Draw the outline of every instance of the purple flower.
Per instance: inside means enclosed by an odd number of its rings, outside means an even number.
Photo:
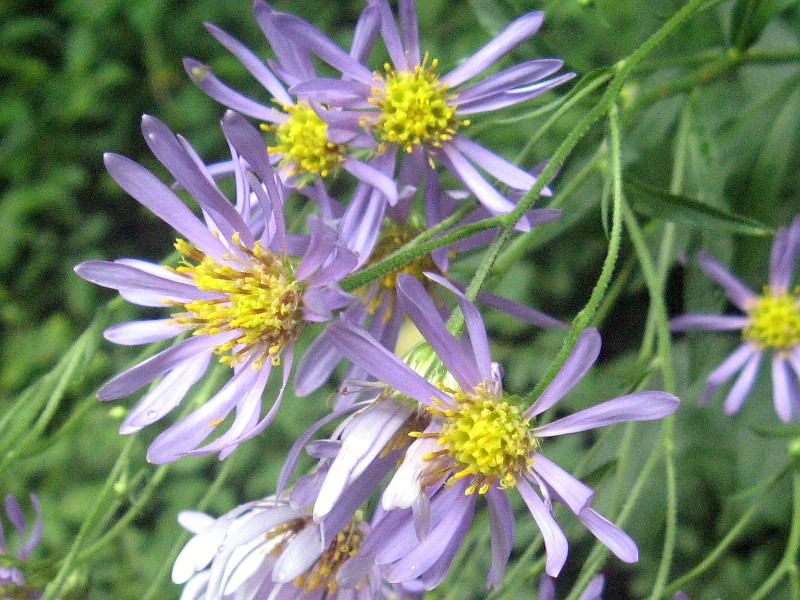
[[[217,78],[208,66],[192,58],[184,59],[185,69],[195,84],[212,98],[232,109],[262,121],[261,128],[271,134],[273,143],[269,148],[273,161],[278,161],[278,170],[287,184],[300,186],[310,182],[312,190],[304,192],[319,201],[324,218],[338,217],[334,202],[328,196],[320,180],[341,167],[365,183],[365,190],[377,189],[392,202],[397,201],[397,190],[391,178],[348,153],[347,145],[358,142],[349,131],[330,126],[318,115],[316,103],[297,99],[287,91],[287,87],[316,77],[314,67],[307,52],[299,47],[275,22],[283,13],[276,12],[265,2],[257,0],[254,5],[255,18],[277,55],[277,62],[268,66],[252,51],[226,32],[211,24],[206,25],[209,32],[236,57],[272,97],[272,103],[265,105],[234,90]],[[357,61],[365,61],[377,36],[378,20],[377,9],[365,10],[358,22],[350,54]]]
[[[392,176],[399,152],[406,156],[399,168],[398,190],[413,189],[421,179],[436,178],[433,166],[437,161],[456,175],[493,214],[506,214],[516,205],[489,183],[479,169],[514,189],[527,191],[536,182],[534,176],[512,164],[461,133],[470,123],[469,115],[487,112],[524,102],[571,79],[572,72],[547,79],[564,65],[562,60],[541,59],[524,62],[469,84],[513,49],[533,35],[543,22],[543,12],[530,12],[517,19],[474,55],[445,75],[437,74],[438,61],[421,53],[415,3],[411,0],[399,0],[399,28],[387,0],[371,0],[365,12],[379,10],[381,33],[391,60],[381,72],[374,72],[337,46],[319,30],[297,16],[283,15],[275,20],[283,30],[292,33],[303,46],[342,73],[342,79],[318,78],[292,86],[291,92],[333,108],[319,110],[320,116],[333,127],[350,130],[352,138],[357,138],[365,128],[373,139],[372,145],[378,152],[375,164]]]
[[[800,246],[800,215],[786,228],[781,228],[773,242],[769,272],[769,282],[760,296],[733,275],[720,263],[709,254],[700,254],[698,261],[703,271],[723,288],[729,300],[746,314],[740,315],[688,314],[672,319],[671,324],[672,331],[682,331],[695,328],[716,331],[741,330],[743,342],[720,366],[710,373],[701,403],[707,403],[718,387],[738,375],[725,400],[724,407],[726,413],[733,414],[740,409],[756,378],[763,356],[771,350],[773,400],[777,414],[784,422],[800,416],[800,394],[797,389],[800,376],[800,301],[797,288],[792,289],[791,285],[797,253]]]
[[[162,418],[180,403],[192,386],[204,375],[213,356],[233,368],[233,376],[211,399],[159,435],[148,450],[148,460],[161,464],[188,454],[220,453],[225,458],[238,444],[262,431],[276,415],[292,366],[294,344],[306,323],[330,320],[333,310],[346,306],[352,300],[336,283],[356,266],[356,257],[339,243],[335,232],[315,217],[308,217],[309,236],[290,236],[286,232],[282,186],[271,169],[269,157],[258,132],[238,114],[229,111],[221,123],[231,149],[235,171],[237,206],[232,205],[217,187],[205,166],[188,143],[155,118],[144,116],[142,126],[147,143],[182,188],[189,192],[201,206],[205,222],[195,216],[171,189],[143,167],[119,155],[107,154],[104,161],[113,178],[130,194],[181,234],[176,246],[184,257],[177,269],[135,260],[89,261],[77,266],[75,272],[88,281],[119,290],[123,298],[140,305],[170,307],[169,318],[122,323],[105,331],[106,338],[120,344],[150,343],[192,332],[190,336],[110,380],[97,394],[102,401],[122,398],[161,378],[124,420],[120,433],[131,433]],[[283,363],[282,386],[271,410],[261,417],[262,396],[272,368]],[[199,446],[235,408],[236,416],[226,432],[204,446]]]
[[[30,494],[30,501],[35,513],[35,519],[33,527],[29,531],[25,521],[25,515],[19,502],[15,496],[10,494],[5,497],[5,507],[6,515],[16,531],[19,539],[19,545],[14,553],[10,552],[7,544],[3,527],[0,522],[0,555],[5,557],[0,565],[0,596],[16,597],[20,593],[37,595],[25,588],[27,581],[21,569],[22,564],[32,553],[41,541],[43,529],[42,512],[38,499],[34,494]]]
[[[180,524],[196,534],[182,550],[173,567],[172,578],[175,583],[185,585],[181,600],[204,600],[269,598],[277,600],[389,600],[390,589],[382,581],[379,569],[374,566],[350,586],[341,585],[338,577],[341,566],[350,558],[357,555],[361,545],[369,530],[368,524],[357,519],[344,522],[326,541],[320,526],[314,524],[309,510],[292,506],[288,500],[272,497],[242,505],[218,519],[196,512],[183,512],[179,517]]]
[[[502,389],[500,367],[491,360],[486,332],[477,308],[457,289],[438,275],[427,276],[455,293],[465,318],[467,334],[461,341],[452,336],[419,280],[402,274],[397,279],[401,305],[439,358],[410,366],[379,344],[368,333],[342,318],[328,328],[343,354],[387,386],[386,395],[402,395],[396,404],[409,406],[401,397],[411,399],[429,414],[426,425],[408,434],[417,439],[406,450],[404,459],[382,496],[382,509],[389,511],[411,509],[417,537],[431,531],[422,543],[400,556],[400,541],[393,547],[387,530],[376,524],[373,536],[380,539],[381,549],[375,549],[377,561],[389,567],[389,582],[397,583],[421,577],[428,590],[442,579],[468,528],[477,494],[486,496],[491,516],[493,562],[488,584],[499,585],[513,544],[513,513],[505,491],[516,486],[542,533],[547,551],[546,572],[556,577],[567,558],[567,540],[550,512],[554,498],[569,508],[587,528],[625,562],[639,559],[635,543],[622,531],[591,508],[593,491],[539,452],[545,439],[621,422],[658,419],[670,414],[678,407],[678,398],[664,392],[650,391],[626,395],[537,427],[531,421],[557,403],[585,374],[599,355],[600,337],[595,329],[584,330],[561,370],[532,405],[526,408]],[[433,507],[440,501],[446,510],[439,518],[447,520],[447,541],[432,534],[440,525]],[[315,511],[332,503],[323,484]]]

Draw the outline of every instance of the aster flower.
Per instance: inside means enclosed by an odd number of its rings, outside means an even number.
[[[2,523],[0,523],[0,558],[0,582],[0,597],[39,597],[39,595],[28,589],[26,578],[21,569],[25,560],[29,558],[41,540],[43,530],[42,511],[38,499],[34,494],[30,494],[30,501],[35,513],[35,519],[33,527],[28,530],[24,513],[20,504],[16,497],[10,494],[5,497],[5,509],[6,515],[16,531],[19,539],[19,544],[14,554],[9,551]]]
[[[271,68],[252,51],[232,36],[214,25],[206,24],[207,30],[236,57],[273,98],[271,105],[265,105],[234,90],[219,79],[208,66],[192,58],[183,59],[186,71],[196,85],[209,96],[227,107],[260,120],[262,129],[272,135],[275,143],[268,148],[273,161],[278,163],[278,171],[287,184],[300,187],[311,184],[304,192],[317,200],[326,219],[340,216],[335,202],[327,195],[322,180],[341,167],[362,181],[366,193],[376,190],[393,202],[397,200],[397,189],[392,179],[379,170],[354,157],[348,152],[347,145],[359,142],[350,132],[331,127],[321,119],[313,101],[296,99],[286,87],[316,77],[314,67],[307,52],[299,47],[274,22],[282,14],[275,11],[265,2],[258,0],[254,3],[255,18],[278,58]],[[350,55],[356,61],[365,62],[375,40],[379,23],[377,9],[373,8],[364,11],[357,24]]]
[[[382,580],[379,568],[374,566],[352,585],[344,588],[338,580],[339,569],[351,557],[356,555],[369,530],[369,525],[357,518],[341,523],[328,541],[324,539],[321,527],[314,524],[309,510],[293,507],[287,498],[271,497],[242,505],[218,519],[196,512],[183,512],[179,517],[180,523],[195,534],[177,557],[171,576],[175,583],[185,585],[181,600],[217,600],[221,599],[244,600],[267,598],[278,600],[387,600],[398,597]]]
[[[366,10],[379,9],[381,33],[391,60],[381,72],[374,72],[339,48],[319,30],[302,19],[284,14],[279,19],[281,27],[297,36],[298,42],[342,73],[342,79],[319,78],[295,85],[289,90],[303,98],[312,98],[326,106],[344,110],[319,110],[320,116],[333,127],[351,130],[354,137],[365,128],[371,134],[383,168],[388,164],[394,167],[398,154],[406,154],[398,170],[399,190],[416,187],[421,178],[436,177],[432,165],[439,163],[455,174],[492,214],[506,214],[516,205],[488,182],[479,169],[512,188],[527,191],[535,182],[534,176],[512,164],[461,133],[470,124],[469,115],[488,112],[529,100],[571,79],[572,73],[549,78],[564,65],[562,60],[538,59],[524,62],[469,84],[514,48],[532,36],[542,24],[543,12],[530,12],[517,19],[474,55],[445,75],[437,75],[438,61],[421,52],[415,4],[412,0],[399,0],[399,28],[387,0],[372,0]],[[527,228],[524,219],[519,227]]]
[[[650,391],[626,395],[540,426],[532,425],[531,421],[558,402],[585,374],[599,355],[600,337],[595,329],[584,330],[563,367],[533,404],[526,408],[502,389],[499,365],[491,362],[487,336],[478,310],[463,294],[440,276],[427,275],[456,295],[466,323],[467,336],[459,341],[449,332],[420,282],[413,277],[400,275],[397,282],[403,308],[442,362],[445,370],[430,366],[424,376],[376,342],[371,336],[343,318],[328,328],[343,353],[395,392],[406,396],[429,413],[428,425],[409,434],[417,439],[406,450],[404,459],[382,496],[382,508],[388,511],[413,508],[415,528],[424,534],[428,523],[435,530],[434,501],[441,494],[447,494],[446,513],[452,546],[431,534],[431,543],[413,549],[402,558],[393,553],[389,580],[394,583],[429,576],[428,586],[440,581],[469,524],[477,495],[485,495],[491,516],[493,562],[488,584],[499,584],[513,543],[513,513],[505,493],[516,487],[544,536],[547,557],[546,572],[556,577],[567,558],[567,540],[551,514],[550,503],[554,499],[567,506],[590,531],[624,561],[633,562],[639,557],[636,545],[626,534],[591,508],[593,491],[540,453],[544,439],[622,422],[658,419],[670,414],[678,407],[678,398],[664,392]],[[317,504],[330,502],[322,488]],[[386,539],[389,531],[382,530],[372,535]]]
[[[131,433],[158,420],[175,408],[206,371],[213,356],[233,368],[233,376],[214,397],[160,434],[148,451],[148,460],[161,464],[185,455],[219,452],[226,457],[238,444],[262,431],[275,418],[293,362],[294,344],[306,323],[330,320],[333,311],[352,301],[335,283],[355,266],[355,256],[337,242],[336,233],[315,217],[309,217],[309,236],[288,236],[283,211],[283,190],[270,165],[269,157],[258,132],[238,114],[229,111],[222,123],[235,165],[237,210],[216,186],[210,174],[187,142],[154,117],[144,116],[142,126],[147,143],[182,188],[188,191],[202,207],[205,222],[195,216],[171,189],[143,167],[119,155],[107,154],[104,161],[113,178],[131,195],[184,236],[175,244],[184,257],[177,269],[137,260],[89,261],[77,266],[75,272],[88,281],[118,290],[128,300],[140,305],[170,307],[169,318],[122,323],[104,332],[109,341],[122,344],[150,343],[192,332],[189,336],[112,379],[97,392],[102,401],[122,398],[161,378],[122,422],[121,433]],[[262,395],[273,367],[283,364],[283,383],[271,410],[261,417]],[[199,446],[235,408],[236,417],[226,432],[204,446]],[[258,228],[247,225],[250,219],[262,221]],[[298,262],[292,255],[296,249],[302,257]]]
[[[737,278],[712,256],[702,253],[697,259],[705,273],[723,288],[728,299],[745,314],[738,315],[688,314],[672,319],[671,324],[672,331],[683,331],[694,328],[715,331],[741,331],[742,343],[720,366],[710,373],[700,402],[706,404],[718,387],[734,378],[739,373],[724,402],[725,413],[732,414],[739,411],[756,378],[764,355],[771,354],[773,401],[778,416],[785,422],[800,416],[800,395],[797,388],[800,375],[800,301],[797,288],[790,288],[797,254],[800,244],[800,216],[797,216],[789,228],[780,228],[772,246],[768,283],[759,296]]]

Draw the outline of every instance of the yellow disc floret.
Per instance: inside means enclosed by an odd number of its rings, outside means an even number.
[[[172,315],[175,321],[194,330],[195,335],[237,331],[238,335],[232,340],[215,348],[215,353],[235,352],[220,359],[225,364],[236,364],[256,355],[253,367],[258,370],[269,357],[273,365],[280,364],[280,355],[285,345],[297,337],[302,319],[302,285],[294,277],[292,269],[285,259],[274,254],[257,242],[252,249],[245,248],[234,235],[239,253],[225,256],[227,263],[219,263],[182,240],[176,241],[176,247],[188,259],[174,270],[191,278],[198,289],[219,294],[219,298],[211,300],[196,300],[186,303],[173,303],[186,311]]]
[[[269,151],[282,155],[281,164],[288,167],[291,175],[304,174],[318,175],[325,177],[344,160],[344,146],[330,142],[327,137],[328,126],[313,109],[307,101],[300,101],[294,106],[286,105],[282,108],[288,115],[287,121],[277,125],[262,125],[262,129],[274,132],[277,139],[276,145],[267,147]]]
[[[750,325],[743,330],[744,338],[752,341],[763,347],[781,351],[785,351],[800,343],[800,307],[798,307],[798,293],[784,293],[780,295],[772,295],[767,288],[765,294],[757,298],[748,312],[751,320]]]
[[[425,459],[435,459],[447,454],[455,463],[455,470],[451,470],[449,482],[468,477],[473,479],[465,494],[486,493],[496,481],[502,488],[516,486],[518,475],[531,467],[533,452],[539,444],[530,431],[528,420],[510,396],[495,396],[482,384],[474,393],[448,390],[454,401],[453,407],[440,406],[429,410],[443,418],[442,430],[434,434],[416,433],[414,437],[438,437],[438,444],[444,446],[444,450],[426,455]]]
[[[379,141],[384,144],[389,143],[398,145],[409,152],[419,145],[440,146],[443,142],[452,138],[460,125],[468,125],[469,121],[456,119],[456,106],[453,102],[457,96],[453,94],[448,94],[448,86],[441,83],[434,73],[439,61],[434,59],[428,66],[426,57],[422,64],[415,67],[413,71],[394,71],[389,64],[385,65],[385,75],[381,77],[385,86],[375,88],[370,99],[380,110],[374,128]]]

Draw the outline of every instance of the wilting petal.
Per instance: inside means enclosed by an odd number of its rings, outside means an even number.
[[[601,346],[601,339],[597,329],[589,328],[582,332],[561,368],[539,397],[525,413],[525,418],[531,418],[540,414],[549,409],[569,392],[585,375],[597,359]]]
[[[517,487],[524,501],[541,531],[544,540],[546,551],[546,571],[549,576],[557,577],[566,561],[568,552],[568,542],[563,532],[544,503],[525,479],[518,479]]]

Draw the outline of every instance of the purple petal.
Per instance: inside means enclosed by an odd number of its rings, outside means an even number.
[[[460,179],[475,195],[482,204],[494,214],[506,214],[512,211],[515,206],[510,200],[498,192],[457,149],[454,144],[444,142],[440,152],[436,152],[440,161]]]
[[[358,187],[340,223],[341,236],[350,249],[358,255],[358,267],[363,266],[369,258],[376,242],[385,213],[386,201],[384,196],[369,186],[362,183]]]
[[[540,11],[532,11],[518,18],[510,24],[487,44],[458,67],[440,79],[443,83],[454,87],[467,80],[471,79],[491,66],[511,50],[530,37],[538,30],[542,23],[545,14]]]
[[[645,391],[631,394],[617,398],[578,412],[540,427],[532,430],[536,437],[551,437],[584,431],[617,423],[632,421],[646,421],[662,418],[673,413],[677,408],[680,402],[678,398],[665,392],[655,391]]]
[[[563,66],[564,61],[556,59],[536,59],[521,63],[490,76],[473,85],[464,88],[459,91],[456,101],[459,105],[481,99],[487,96],[506,91],[515,87],[531,83],[556,72]]]
[[[20,538],[24,537],[25,530],[26,530],[24,513],[18,500],[12,493],[5,496],[5,510],[8,518],[16,530]]]
[[[750,342],[746,342],[741,345],[730,355],[725,360],[722,364],[709,374],[707,378],[707,386],[700,400],[701,405],[706,404],[710,399],[717,388],[722,384],[728,381],[747,361],[755,353],[759,351]]]
[[[281,83],[257,55],[232,36],[216,26],[206,23],[206,28],[225,48],[229,50],[256,79],[281,105],[292,105],[293,101]]]
[[[574,78],[576,73],[568,73],[531,85],[501,92],[459,105],[456,112],[459,116],[492,111],[526,102]]]
[[[414,0],[399,0],[398,5],[398,15],[400,24],[404,51],[409,63],[409,67],[413,68],[420,65],[420,54],[419,31],[416,8]]]
[[[170,188],[141,165],[123,156],[107,152],[104,156],[105,166],[113,178],[126,192],[177,231],[185,238],[208,255],[218,260],[222,260],[222,255],[226,253],[224,246],[190,210]]]
[[[592,499],[594,491],[559,466],[542,455],[536,453],[534,459],[532,468],[542,479],[548,485],[557,493],[559,498],[573,513],[578,514]]]
[[[147,344],[167,339],[187,331],[184,327],[178,324],[172,319],[158,319],[127,322],[110,327],[104,331],[104,337],[114,343],[124,345],[132,345]]]
[[[566,328],[566,324],[559,320],[533,308],[487,292],[479,292],[477,299],[484,304],[490,307],[501,311],[513,317],[530,324],[545,328],[558,329],[562,329]]]
[[[299,532],[286,546],[280,553],[272,569],[272,580],[277,583],[289,583],[309,569],[318,559],[324,550],[318,526],[309,525]]]
[[[360,63],[366,63],[376,40],[380,29],[380,21],[379,8],[373,4],[369,4],[361,13],[355,27],[350,52],[350,56]]]
[[[793,393],[793,385],[791,379],[791,375],[787,361],[779,352],[773,353],[772,364],[773,400],[776,411],[779,417],[785,422],[791,421],[792,417]]]
[[[381,35],[395,70],[398,71],[413,71],[413,66],[409,63],[396,21],[387,0],[378,0],[377,4],[380,10],[380,15]]]
[[[357,81],[318,77],[295,85],[290,88],[291,93],[301,98],[312,100],[326,105],[347,108],[371,108],[375,106],[366,100],[373,94],[371,86]],[[332,111],[324,112],[333,118]],[[362,113],[358,120],[365,118]],[[343,124],[340,118],[338,124]]]
[[[601,339],[597,330],[593,328],[588,328],[581,333],[565,362],[548,386],[525,413],[525,418],[532,418],[546,411],[567,394],[585,375],[597,359],[601,346]]]
[[[198,88],[210,97],[226,107],[263,121],[272,122],[280,122],[282,117],[281,113],[273,108],[264,105],[240,93],[223,83],[213,72],[210,67],[192,58],[184,58],[183,63],[186,72]]]
[[[38,497],[32,493],[29,496],[35,514],[34,521],[34,525],[27,540],[21,545],[17,551],[17,558],[21,560],[25,560],[30,556],[41,540],[43,532],[43,528],[42,509]]]
[[[585,507],[578,515],[578,518],[592,533],[595,537],[605,545],[621,560],[627,563],[633,563],[638,561],[639,557],[638,549],[635,542],[623,531],[617,526],[589,507]]]
[[[452,142],[461,153],[498,180],[516,189],[529,190],[535,183],[537,179],[529,173],[506,160],[474,141],[462,135],[457,134],[453,138]]]
[[[97,395],[99,399],[106,401],[121,398],[130,394],[141,388],[172,369],[205,353],[209,353],[215,347],[223,344],[237,336],[238,332],[234,331],[221,334],[194,336],[182,341],[138,364],[112,379],[99,390]]]
[[[761,360],[763,352],[757,351],[750,357],[725,400],[724,409],[727,414],[734,414],[739,410],[745,398],[749,392],[756,378]]]
[[[351,361],[388,386],[428,406],[435,406],[434,397],[448,405],[450,398],[419,375],[395,355],[381,345],[365,331],[342,314],[339,320],[332,323],[327,329],[342,353]]]
[[[302,281],[307,279],[325,263],[331,254],[336,244],[336,235],[335,231],[323,223],[319,218],[314,215],[310,215],[308,219],[308,223],[310,234],[310,242],[305,254],[301,261],[294,271],[294,275],[297,280]]]
[[[374,80],[374,75],[370,70],[347,54],[318,29],[309,23],[293,15],[276,13],[273,20],[276,27],[285,30],[288,35],[294,35],[296,42],[302,45],[321,59],[345,75],[352,77],[357,80],[371,85]]]
[[[160,292],[164,300],[179,298],[187,302],[191,300],[212,300],[222,298],[221,294],[199,290],[187,277],[186,283],[181,283],[154,275],[128,265],[116,262],[94,260],[82,263],[76,266],[74,270],[81,278],[104,287],[120,290],[126,290]]]
[[[464,390],[474,389],[484,380],[473,356],[469,356],[463,347],[447,328],[436,307],[421,282],[412,275],[400,273],[397,278],[397,293],[403,309],[417,328]]]
[[[563,532],[544,503],[525,479],[518,479],[517,488],[542,533],[546,550],[546,573],[553,577],[557,577],[566,561],[568,552],[568,542]]]
[[[379,170],[367,164],[352,157],[347,156],[342,164],[343,168],[359,179],[366,182],[380,190],[390,205],[396,204],[398,200],[398,192],[394,181]]]
[[[800,249],[800,216],[797,216],[788,229],[781,228],[778,235],[773,243],[770,271],[770,284],[776,294],[783,293],[789,289],[794,270],[797,254]]]
[[[121,423],[119,431],[123,435],[133,433],[157,421],[167,414],[181,402],[191,388],[205,373],[213,353],[209,352],[175,367],[160,380],[157,385],[142,398]]]
[[[747,311],[752,302],[757,299],[756,294],[746,286],[737,278],[728,271],[722,264],[709,254],[701,253],[697,259],[703,271],[712,279],[722,286],[729,299],[738,307],[743,311]]]
[[[712,331],[723,331],[743,329],[750,324],[750,317],[746,316],[716,315],[710,314],[687,314],[675,318],[670,321],[670,330],[678,332],[690,329],[702,329]]]
[[[273,10],[267,3],[260,0],[254,0],[253,9],[258,25],[268,40],[279,61],[282,72],[278,74],[287,82],[292,83],[285,75],[290,75],[295,79],[304,80],[314,76],[314,67],[311,58],[305,50],[298,47],[294,40],[287,36],[285,31],[276,21],[278,17],[284,14]]]
[[[513,546],[515,526],[513,510],[505,492],[495,487],[491,487],[486,494],[486,498],[489,511],[491,538],[492,562],[490,571],[487,580],[487,586],[491,588],[497,588],[501,583],[505,572],[505,568]]]
[[[295,392],[298,396],[305,396],[320,387],[330,376],[343,357],[335,346],[329,334],[325,331],[318,336],[309,346],[298,364],[294,382]]]

